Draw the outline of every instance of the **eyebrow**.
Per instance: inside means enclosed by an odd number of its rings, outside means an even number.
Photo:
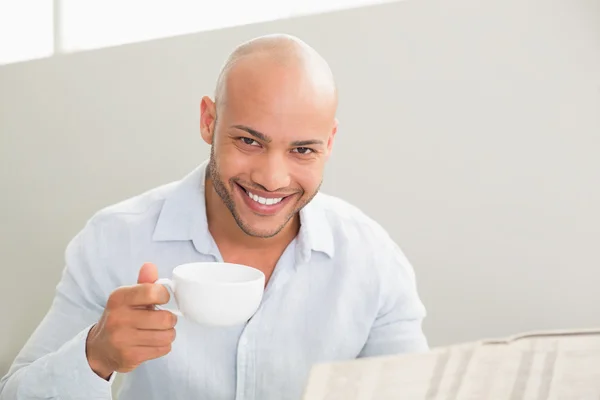
[[[268,143],[272,141],[272,138],[256,130],[246,126],[242,125],[233,125],[232,127],[246,132],[258,139],[264,142]],[[292,146],[299,146],[297,147],[312,145],[323,145],[325,141],[319,140],[301,140],[297,141],[290,142]]]
[[[303,140],[299,141],[294,141],[290,144],[293,146],[297,146],[299,147],[311,145],[322,145],[325,143],[321,140]]]
[[[272,141],[272,139],[268,136],[260,132],[246,126],[242,125],[235,125],[232,127],[237,129],[242,130],[259,139],[262,141],[267,142],[267,143]]]

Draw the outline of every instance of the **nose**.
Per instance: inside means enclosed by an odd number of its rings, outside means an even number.
[[[287,164],[284,158],[280,156],[272,154],[265,154],[257,166],[252,170],[251,178],[253,182],[262,186],[268,191],[275,191],[286,188],[290,185],[291,181]]]

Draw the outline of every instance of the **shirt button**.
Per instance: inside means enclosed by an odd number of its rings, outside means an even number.
[[[243,346],[247,346],[248,342],[248,339],[246,337],[242,337],[240,340],[240,345]]]

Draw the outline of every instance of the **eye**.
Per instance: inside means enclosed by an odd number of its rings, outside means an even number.
[[[306,147],[299,147],[292,150],[298,153],[303,155],[307,155],[315,152],[311,149]]]
[[[253,146],[259,146],[259,144],[256,140],[246,137],[241,137],[239,138],[244,144],[248,145]]]

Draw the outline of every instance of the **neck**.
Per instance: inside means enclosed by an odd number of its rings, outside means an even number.
[[[286,247],[295,237],[299,231],[300,223],[298,214],[292,218],[281,231],[274,236],[269,238],[254,237],[247,234],[241,229],[230,211],[216,192],[211,180],[208,176],[205,182],[205,198],[208,227],[211,234],[217,245],[222,244],[240,248],[256,250],[269,249],[278,249],[281,247]]]

